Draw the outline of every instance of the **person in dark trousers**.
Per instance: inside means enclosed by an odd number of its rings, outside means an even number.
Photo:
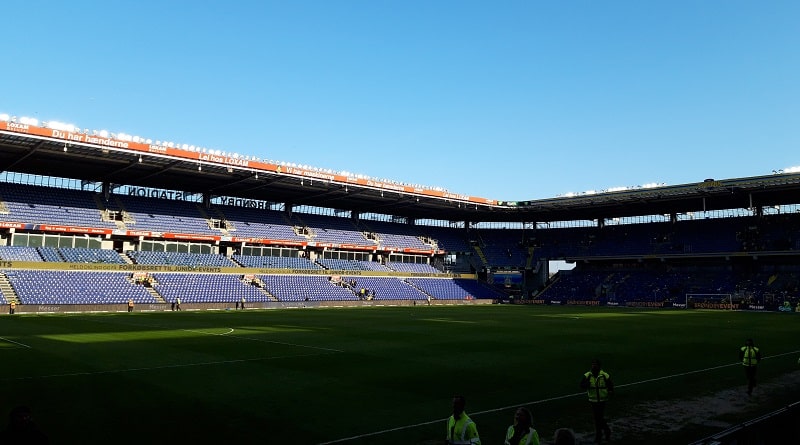
[[[180,297],[177,297],[175,301],[177,311],[181,311],[181,301]]]
[[[16,306],[16,302],[13,300],[11,300],[9,304],[9,314],[11,315],[15,314]]]
[[[605,409],[607,401],[614,391],[614,384],[609,374],[602,370],[600,360],[596,358],[591,361],[591,366],[590,370],[584,374],[580,384],[581,389],[586,390],[589,402],[591,406],[595,428],[595,443],[601,443],[604,435],[606,441],[610,441],[611,430],[605,418]]]
[[[744,367],[748,387],[747,392],[748,395],[752,395],[752,391],[757,386],[756,378],[757,366],[762,357],[759,348],[755,346],[752,338],[748,338],[745,342],[745,345],[740,348],[739,355],[739,359],[741,360]]]
[[[129,312],[133,312],[134,307],[134,303],[132,299],[129,299],[127,305],[127,311]]]

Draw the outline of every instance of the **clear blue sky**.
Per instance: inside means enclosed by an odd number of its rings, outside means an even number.
[[[502,200],[538,199],[573,192],[657,182],[672,184],[766,174],[776,169],[800,165],[800,1],[545,1],[355,0],[218,2],[173,0],[77,1],[16,1],[3,3],[0,112],[230,151],[414,183],[444,187],[453,192]]]

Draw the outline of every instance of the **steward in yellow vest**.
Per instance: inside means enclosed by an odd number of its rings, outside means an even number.
[[[609,374],[602,370],[599,359],[593,359],[591,363],[591,369],[583,375],[580,385],[582,389],[587,391],[588,399],[592,408],[593,417],[595,426],[595,442],[600,444],[604,433],[605,437],[605,441],[609,441],[611,432],[604,415],[606,402],[614,391],[614,384]]]

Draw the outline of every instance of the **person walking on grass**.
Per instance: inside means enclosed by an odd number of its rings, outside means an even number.
[[[591,366],[590,370],[584,374],[580,384],[581,389],[586,390],[592,411],[595,428],[595,443],[601,443],[604,435],[606,441],[610,441],[611,430],[605,418],[605,408],[609,398],[614,393],[614,384],[609,374],[602,370],[600,360],[596,358],[591,361]]]
[[[757,386],[756,378],[757,366],[762,357],[759,348],[755,346],[752,338],[748,338],[745,342],[745,345],[740,348],[739,355],[739,359],[741,360],[744,367],[748,387],[747,392],[748,395],[752,395],[752,391]]]

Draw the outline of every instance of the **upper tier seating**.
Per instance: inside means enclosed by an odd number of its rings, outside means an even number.
[[[323,243],[348,244],[362,246],[375,245],[374,241],[366,239],[362,232],[348,219],[329,216],[309,214],[295,214],[294,218],[300,221],[299,225],[304,225],[311,229],[313,235],[312,239],[314,242]]]
[[[295,233],[292,225],[281,212],[277,211],[261,209],[254,209],[231,206],[215,206],[211,210],[221,218],[231,222],[233,229],[228,232],[233,236],[277,240],[305,241],[305,238]]]
[[[527,250],[521,246],[523,235],[523,230],[497,229],[483,229],[478,232],[482,243],[481,248],[486,258],[489,265],[499,267],[522,267],[526,264],[527,256]]]
[[[102,221],[101,212],[95,199],[96,194],[92,192],[27,185],[4,183],[0,182],[0,199],[5,205],[7,212],[0,212],[0,221],[19,222],[23,223],[61,225],[77,227],[110,228],[116,228],[116,224],[112,221]]]
[[[208,219],[202,214],[198,203],[178,200],[167,200],[124,195],[113,195],[113,199],[109,200],[106,205],[111,210],[124,210],[133,218],[133,222],[126,223],[127,229],[161,232],[195,234],[220,235],[220,230],[209,228]],[[121,204],[121,208],[116,204],[117,200]]]
[[[472,252],[473,250],[469,244],[466,235],[466,230],[462,228],[454,228],[426,226],[414,226],[411,230],[418,230],[426,236],[435,240],[438,248],[447,252]]]
[[[362,224],[378,235],[379,240],[379,244],[383,249],[393,248],[397,249],[408,248],[423,250],[431,250],[432,246],[426,244],[421,241],[418,236],[412,234],[420,231],[416,227],[405,224],[401,224],[378,221],[362,221]]]

